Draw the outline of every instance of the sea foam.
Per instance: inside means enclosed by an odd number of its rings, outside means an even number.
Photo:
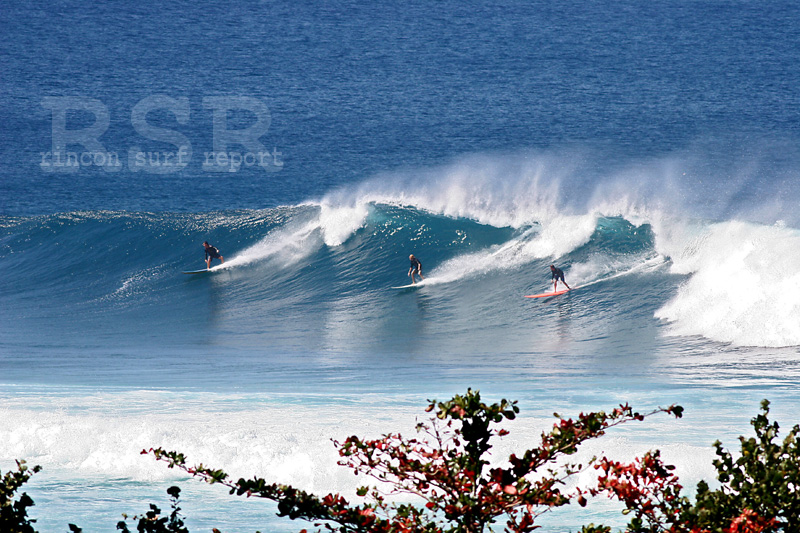
[[[699,227],[681,232],[669,232],[668,237],[656,240],[672,260],[672,272],[689,276],[672,299],[656,312],[657,317],[670,322],[669,333],[676,335],[701,335],[707,338],[737,345],[775,347],[800,345],[800,232],[780,225],[764,226],[738,221],[729,221]]]

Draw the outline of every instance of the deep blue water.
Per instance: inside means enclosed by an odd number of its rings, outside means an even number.
[[[274,509],[240,502],[188,481],[137,453],[161,445],[241,475],[260,474],[316,491],[354,491],[356,480],[338,467],[329,439],[353,433],[377,434],[411,426],[427,400],[479,387],[487,396],[518,399],[525,415],[504,453],[528,443],[549,423],[552,411],[570,414],[629,401],[641,409],[677,402],[687,407],[683,422],[650,421],[593,447],[630,457],[658,445],[689,487],[713,475],[711,443],[718,437],[733,446],[763,397],[771,398],[782,427],[795,423],[800,396],[800,210],[800,6],[793,2],[682,1],[667,3],[438,2],[395,5],[302,3],[5,3],[0,11],[0,243],[2,312],[0,330],[0,468],[22,457],[46,467],[29,486],[41,531],[61,531],[72,521],[91,531],[111,530],[122,512],[140,512],[177,480],[183,486],[191,529],[290,531],[302,526],[273,518]],[[112,173],[90,162],[71,171],[53,165],[57,141],[99,121],[93,148],[73,142],[61,148],[78,156],[98,148],[121,163]],[[204,165],[225,130],[264,132],[223,146],[224,153],[268,152],[265,166],[226,163],[228,172],[211,172]],[[570,511],[544,519],[548,531],[578,530],[585,522],[625,523],[615,509],[601,502],[582,514]],[[189,149],[181,167],[137,168],[135,154],[176,152],[181,143]],[[521,296],[551,289],[549,264],[562,266],[575,292],[536,302]],[[191,277],[180,272],[202,267],[204,239],[220,248],[226,264],[209,274]],[[409,252],[422,259],[426,284],[404,291]]]
[[[798,6],[793,2],[683,2],[674,3],[604,2],[557,4],[546,2],[448,2],[390,5],[258,2],[222,3],[106,3],[89,7],[74,1],[45,6],[8,2],[0,14],[4,34],[0,148],[3,214],[44,213],[89,209],[196,212],[293,204],[391,169],[438,164],[464,154],[571,146],[596,147],[615,156],[661,156],[702,144],[724,159],[757,149],[765,140],[796,144],[800,126]],[[187,124],[178,124],[172,114],[153,112],[150,121],[186,135],[195,152],[189,167],[176,175],[158,176],[123,171],[111,174],[93,168],[69,177],[41,172],[41,153],[51,150],[51,115],[41,104],[42,97],[73,96],[96,99],[108,108],[111,123],[101,140],[106,150],[125,156],[132,145],[155,151],[175,148],[143,137],[132,128],[131,111],[145,96],[188,97],[191,109]],[[221,95],[249,96],[266,102],[272,119],[262,144],[282,152],[283,171],[273,174],[254,168],[223,176],[202,172],[202,153],[212,149],[211,112],[203,109],[202,98]],[[90,115],[74,112],[67,128],[89,125]]]

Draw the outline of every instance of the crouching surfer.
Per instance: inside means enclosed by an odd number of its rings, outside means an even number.
[[[422,281],[425,279],[421,272],[422,266],[420,261],[412,254],[409,256],[410,264],[410,268],[408,274],[412,279],[412,284],[417,284],[413,275],[418,274]]]
[[[215,247],[211,245],[206,241],[204,241],[203,244],[205,251],[205,260],[207,265],[207,269],[211,269],[211,261],[214,259],[219,259],[222,265],[224,262],[224,256],[220,255],[219,250]]]
[[[559,279],[567,288],[567,290],[571,290],[569,286],[566,282],[564,276],[564,272],[560,269],[554,266],[555,265],[550,265],[552,276],[553,281],[554,279],[554,292],[558,291],[557,290],[557,286]]]

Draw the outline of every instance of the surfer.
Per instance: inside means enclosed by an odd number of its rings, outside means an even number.
[[[415,273],[418,274],[422,281],[425,279],[421,272],[422,266],[420,261],[412,254],[409,256],[410,264],[410,268],[408,274],[412,279],[412,284],[416,284],[414,276]]]
[[[224,257],[220,255],[219,250],[215,247],[211,245],[206,241],[204,241],[203,245],[205,249],[205,260],[207,264],[207,269],[211,269],[211,263],[212,259],[219,259],[223,265],[224,261]]]
[[[571,290],[569,286],[566,282],[564,276],[564,272],[560,269],[554,266],[555,265],[550,265],[552,276],[553,281],[554,279],[554,292],[558,291],[557,290],[557,284],[560,279],[567,288],[567,290]]]

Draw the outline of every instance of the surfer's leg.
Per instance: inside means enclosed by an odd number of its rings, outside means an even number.
[[[224,257],[220,255],[220,258],[221,264],[224,264]]]

